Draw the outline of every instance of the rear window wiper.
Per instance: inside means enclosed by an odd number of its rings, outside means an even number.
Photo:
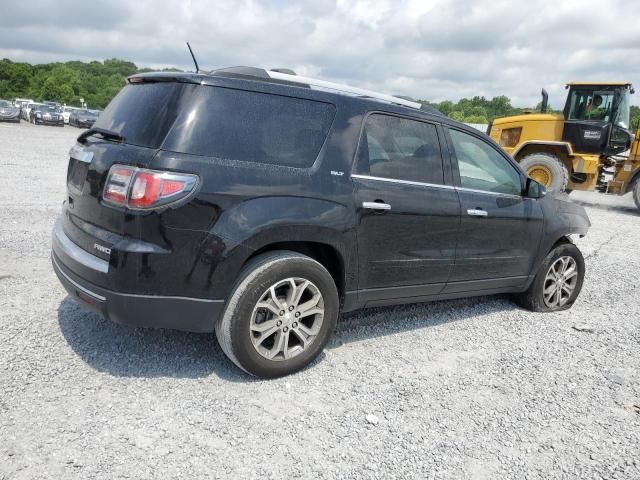
[[[110,130],[97,127],[93,127],[80,134],[77,140],[79,143],[83,143],[89,136],[98,135],[108,140],[112,140],[120,142],[124,142],[125,138],[117,132]]]

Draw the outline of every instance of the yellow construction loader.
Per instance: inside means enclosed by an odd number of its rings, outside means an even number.
[[[541,113],[531,113],[495,119],[489,126],[487,133],[518,161],[530,177],[542,184],[550,191],[595,190],[605,193],[621,195],[632,193],[636,205],[640,210],[640,129],[635,136],[631,133],[630,116],[630,96],[634,91],[631,83],[619,82],[598,83],[590,82],[574,82],[566,85],[568,92],[563,114],[547,114],[548,94],[543,88]]]

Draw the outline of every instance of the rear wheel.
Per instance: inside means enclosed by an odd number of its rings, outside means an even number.
[[[528,310],[539,312],[547,312],[565,310],[571,307],[580,293],[584,279],[585,267],[584,259],[579,249],[571,243],[563,243],[552,249],[542,263],[531,285],[528,290],[515,296],[517,303]]]
[[[639,179],[637,180],[636,180],[632,191],[632,195],[637,208],[640,209],[640,179]]]
[[[545,153],[533,153],[524,157],[520,162],[521,167],[524,169],[528,176],[545,186],[546,189],[550,191],[562,192],[566,191],[569,179],[569,173],[563,162],[557,157],[551,154]]]
[[[245,267],[227,303],[226,309],[216,326],[216,336],[224,353],[239,367],[250,374],[265,378],[284,376],[299,370],[314,360],[323,349],[335,328],[339,305],[337,290],[331,275],[322,265],[309,257],[294,252],[278,251],[256,257]]]

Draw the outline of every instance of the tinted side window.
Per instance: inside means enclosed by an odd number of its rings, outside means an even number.
[[[436,127],[430,124],[382,114],[372,114],[367,118],[359,147],[359,165],[369,168],[369,175],[385,178],[439,184],[443,184],[443,172],[442,161]]]
[[[506,194],[520,195],[522,190],[519,172],[501,155],[490,145],[474,136],[455,130],[450,130],[451,137],[459,169],[461,187]]]
[[[335,114],[335,107],[330,104],[308,100],[241,90],[215,87],[199,87],[194,96],[193,107],[180,115],[164,146],[168,150],[213,157],[294,167],[310,167],[314,162],[327,136]]]
[[[105,109],[94,126],[115,131],[124,137],[127,143],[154,148],[159,147],[173,124],[179,111],[184,107],[189,92],[195,86],[169,82],[133,84],[124,87]],[[82,113],[76,111],[76,116]]]

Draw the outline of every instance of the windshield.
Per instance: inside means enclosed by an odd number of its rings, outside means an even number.
[[[5,108],[13,106],[8,101],[0,100],[0,108]]]
[[[614,124],[623,128],[629,130],[630,126],[630,92],[627,88],[620,93],[619,99],[619,103],[617,107],[617,110],[614,121]]]

